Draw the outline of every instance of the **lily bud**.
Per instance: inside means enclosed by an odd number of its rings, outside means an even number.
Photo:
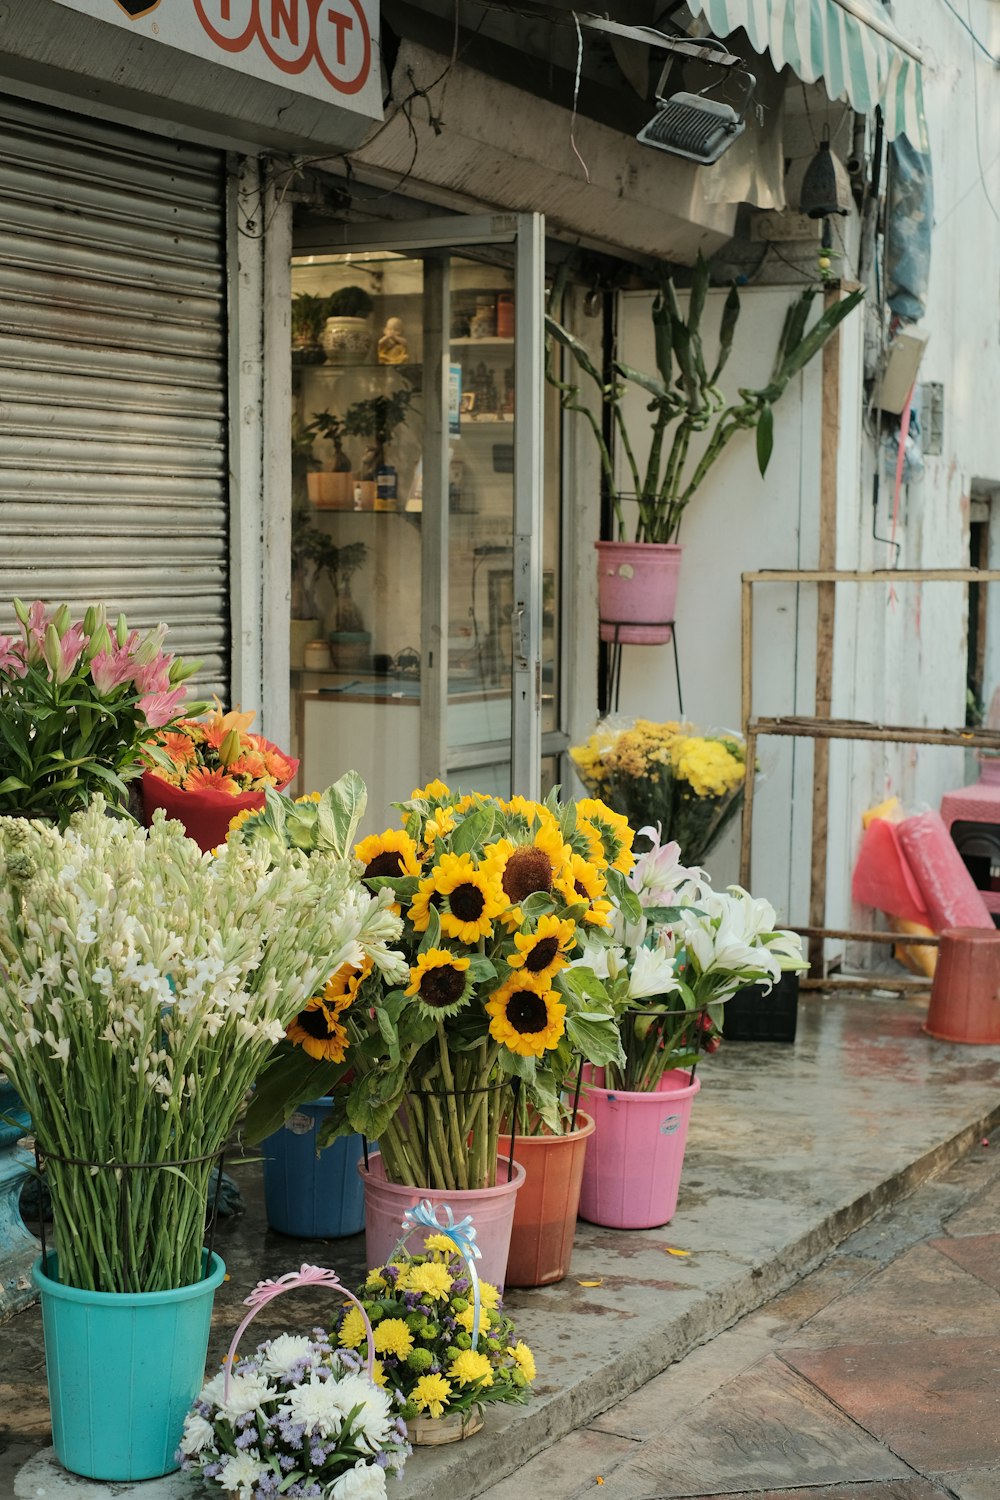
[[[202,664],[202,660],[185,661],[180,658],[174,658],[169,668],[169,680],[172,685],[176,685],[186,680],[197,672]]]
[[[86,661],[91,662],[94,657],[102,652],[111,651],[111,638],[105,623],[101,622],[90,636],[89,641],[84,653]]]
[[[55,675],[60,671],[62,663],[62,656],[60,642],[60,635],[54,621],[48,624],[45,633],[43,647],[43,656],[51,672]]]
[[[61,639],[70,625],[72,620],[71,612],[68,606],[64,603],[58,609],[53,617],[53,623]]]
[[[26,626],[29,618],[29,608],[16,596],[13,600],[13,606],[18,619],[22,626]]]
[[[227,766],[239,758],[241,751],[241,738],[238,729],[232,729],[226,735],[221,744],[219,751],[219,758],[222,765]]]
[[[119,648],[123,648],[126,644],[128,637],[128,630],[127,621],[124,613],[119,613],[116,624],[116,640]]]
[[[97,625],[97,612],[95,606],[91,605],[87,607],[84,615],[83,624],[84,633],[89,637],[92,637]]]

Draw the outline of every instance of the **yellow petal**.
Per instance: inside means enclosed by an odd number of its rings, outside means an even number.
[[[601,1285],[603,1279],[599,1279],[595,1280],[591,1280],[579,1281],[578,1284],[583,1287],[596,1287]]]
[[[667,1253],[680,1257],[686,1257],[692,1253],[688,1250],[680,1249],[675,1247],[667,1246],[665,1248]]]

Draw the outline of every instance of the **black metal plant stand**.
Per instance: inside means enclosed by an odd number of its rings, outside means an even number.
[[[631,643],[620,640],[619,634],[622,627],[640,625],[644,627],[669,628],[673,653],[678,702],[678,718],[684,718],[676,628],[675,621],[617,621],[600,619],[600,627],[613,626],[615,639],[603,642],[607,648],[606,687],[607,712],[617,712],[619,707],[621,668],[623,646]]]

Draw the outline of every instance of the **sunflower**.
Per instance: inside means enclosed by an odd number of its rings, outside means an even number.
[[[236,813],[230,821],[228,828],[227,836],[234,833],[244,825],[249,820],[257,816],[258,810],[248,807],[242,809]]]
[[[442,805],[427,820],[424,827],[424,844],[428,851],[432,849],[436,840],[445,838],[455,829],[455,809]]]
[[[627,875],[631,871],[634,861],[632,850],[635,834],[626,817],[610,808],[598,798],[581,799],[576,805],[577,828],[584,833],[590,843],[593,863],[605,863]],[[599,846],[599,857],[594,857],[594,838]]]
[[[602,874],[594,865],[574,853],[571,857],[568,873],[559,881],[559,889],[569,904],[584,903],[588,907],[583,919],[592,925],[607,926],[612,904],[606,897],[606,883]]]
[[[436,888],[433,874],[420,880],[417,891],[413,895],[407,914],[409,921],[415,932],[422,933],[428,928],[430,907],[440,912],[442,898]]]
[[[322,998],[329,1008],[337,1015],[350,1007],[356,997],[359,987],[372,971],[373,965],[372,959],[366,955],[360,967],[350,964],[344,964],[329,978],[324,988]]]
[[[423,788],[415,789],[411,795],[410,801],[445,801],[451,797],[451,793],[448,787],[439,779],[434,779]]]
[[[541,916],[532,932],[514,932],[514,945],[518,951],[508,956],[507,964],[510,969],[523,969],[526,974],[533,974],[536,979],[549,979],[567,964],[566,956],[576,941],[576,923],[568,921],[565,917]]]
[[[313,1059],[338,1063],[343,1061],[348,1045],[346,1029],[339,1022],[338,1011],[317,996],[311,999],[286,1030],[286,1037]]]
[[[416,964],[410,968],[411,983],[404,993],[416,999],[427,1012],[437,1018],[453,1015],[466,1003],[472,991],[472,985],[468,973],[471,959],[458,956],[444,949],[432,948],[418,954]]]
[[[498,880],[488,867],[477,867],[469,855],[448,853],[441,856],[431,873],[433,888],[443,899],[440,914],[441,930],[448,937],[472,946],[482,937],[490,938],[493,933],[493,920],[506,910],[507,902]]]
[[[382,877],[419,876],[420,864],[417,847],[412,838],[402,829],[388,829],[384,833],[367,837],[355,845],[354,854],[363,866],[362,879],[367,880]]]
[[[553,990],[532,976],[515,974],[499,989],[493,993],[485,1008],[491,1018],[489,1030],[491,1037],[519,1056],[541,1057],[545,1051],[555,1048],[563,1034],[566,1009]]]
[[[559,827],[544,821],[522,842],[503,839],[487,847],[484,861],[499,878],[503,891],[513,908],[534,892],[551,892],[560,873],[564,871],[571,852],[564,842]]]

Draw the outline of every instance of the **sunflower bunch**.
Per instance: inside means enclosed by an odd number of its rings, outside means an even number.
[[[530,1348],[516,1337],[513,1321],[503,1311],[502,1297],[494,1285],[480,1281],[479,1325],[476,1331],[474,1299],[467,1267],[447,1234],[431,1234],[426,1237],[424,1255],[401,1252],[387,1264],[371,1270],[357,1294],[372,1325],[377,1382],[398,1394],[404,1420],[469,1412],[472,1407],[501,1402],[524,1403],[529,1397],[537,1369]],[[361,1312],[351,1304],[341,1312],[334,1335],[342,1349],[368,1357],[366,1332]]]
[[[569,750],[583,786],[623,814],[636,829],[656,824],[664,841],[677,841],[688,865],[700,865],[742,805],[746,766],[745,745],[738,734],[700,735],[689,724],[672,721],[659,723],[644,719],[610,718],[600,722],[586,742]]]
[[[632,866],[633,832],[625,819],[596,797],[562,803],[553,795],[543,803],[453,792],[436,780],[399,805],[401,823],[354,845],[359,877],[370,890],[390,895],[403,925],[398,947],[408,977],[395,988],[360,958],[335,972],[292,1023],[272,1069],[261,1079],[248,1116],[249,1139],[258,1140],[279,1126],[303,1100],[332,1092],[335,1106],[322,1140],[353,1131],[378,1139],[389,1181],[450,1190],[494,1185],[502,1126],[510,1123],[513,1098],[530,1101],[534,1118],[549,1128],[561,1128],[561,1087],[575,1057],[603,1067],[621,1057],[617,1023],[604,984],[584,956],[585,948],[611,944],[616,913],[640,914],[627,878]]]
[[[160,779],[185,791],[220,791],[233,796],[288,784],[297,766],[262,736],[249,733],[255,714],[231,710],[225,713],[216,697],[214,710],[202,718],[187,718],[178,720],[147,743],[145,757],[147,767]]]

